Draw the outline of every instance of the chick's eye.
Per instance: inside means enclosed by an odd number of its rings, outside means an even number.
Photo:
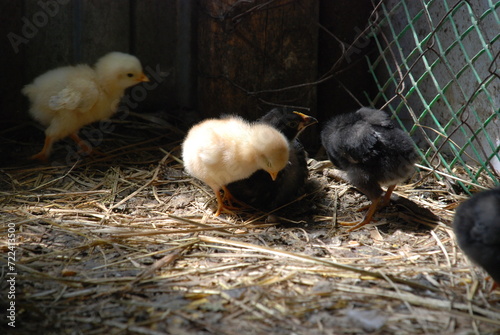
[[[296,121],[290,121],[288,124],[289,127],[292,128],[297,128],[298,126],[298,122]]]
[[[130,78],[134,76],[134,74],[133,73],[129,73],[126,75]]]

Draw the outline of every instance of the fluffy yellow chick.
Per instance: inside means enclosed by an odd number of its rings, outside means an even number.
[[[134,56],[118,52],[111,52],[99,59],[93,68],[87,65],[66,66],[51,70],[36,78],[33,82],[22,89],[22,93],[28,97],[31,103],[30,115],[47,128],[45,132],[46,137],[43,149],[31,158],[46,161],[50,155],[53,143],[59,140],[69,136],[85,151],[91,150],[78,136],[78,130],[85,125],[108,118],[116,111],[118,103],[124,94],[125,89],[141,82],[150,81],[143,72],[140,61]]]
[[[260,123],[249,123],[239,117],[233,116],[220,119],[208,119],[192,127],[188,133],[182,145],[182,155],[185,168],[188,173],[204,182],[211,187],[216,196],[218,207],[215,215],[218,216],[224,208],[223,202],[219,190],[224,189],[225,195],[229,196],[228,190],[224,187],[229,183],[249,177],[257,170],[262,169],[268,172],[274,181],[279,171],[287,165],[289,157],[289,147],[287,139],[281,133],[271,126]]]

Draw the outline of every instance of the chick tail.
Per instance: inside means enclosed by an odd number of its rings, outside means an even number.
[[[31,101],[34,92],[35,90],[35,86],[31,84],[24,86],[21,91],[23,95],[24,95],[30,99]]]

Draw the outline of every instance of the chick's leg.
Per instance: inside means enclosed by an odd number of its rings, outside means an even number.
[[[373,216],[378,209],[379,204],[382,198],[380,197],[379,197],[372,201],[372,202],[365,217],[362,221],[358,223],[354,222],[355,223],[345,222],[339,222],[341,225],[346,226],[350,226],[355,225],[347,231],[353,231],[358,229],[370,223],[373,217]]]
[[[236,200],[232,194],[230,193],[229,189],[225,186],[222,187],[222,188],[224,192],[223,201],[226,201],[231,207],[233,202],[234,201]]]
[[[230,205],[225,208],[236,209],[238,209],[238,207],[234,206],[233,203],[235,203],[237,204],[241,207],[247,207],[247,205],[240,201],[232,195],[228,188],[225,186],[222,187],[222,188],[224,192],[223,201],[225,201]]]
[[[391,200],[391,196],[394,189],[395,189],[396,185],[392,185],[388,187],[383,198],[382,197],[382,201],[379,202],[378,209],[379,210],[385,207],[389,204]],[[357,210],[359,212],[366,210],[368,210],[371,206],[372,205],[368,205],[362,207]]]
[[[92,151],[92,147],[79,137],[77,133],[72,133],[74,134],[70,134],[70,138],[77,143],[77,144],[84,153],[90,154]]]
[[[338,223],[344,226],[355,226],[347,230],[350,232],[358,229],[371,222],[374,214],[379,210],[383,208],[389,204],[391,199],[391,195],[396,185],[392,185],[387,188],[387,190],[382,198],[382,196],[375,197],[371,204],[368,208],[368,211],[365,217],[362,221],[358,223],[344,222],[340,222]],[[372,197],[377,193],[372,193]],[[367,207],[362,207],[365,209]],[[378,193],[378,190],[375,191]]]
[[[223,199],[220,193],[220,189],[213,189],[214,192],[216,196],[217,202],[217,210],[215,214],[215,216],[219,216],[222,212],[233,214],[233,212],[232,211],[228,209],[228,207],[224,205],[223,200]]]
[[[80,138],[77,133],[72,133],[74,134],[69,135],[71,139],[77,143],[77,144],[80,148],[80,152],[84,153],[88,155],[93,154],[104,156],[105,154],[98,150],[94,148],[85,141]]]
[[[396,186],[397,185],[390,185],[387,189],[380,205],[379,209],[380,209],[386,206],[390,203],[391,199],[392,192],[393,192]]]
[[[47,162],[48,158],[50,155],[54,141],[54,139],[50,136],[46,136],[44,146],[40,152],[32,156],[31,159],[36,160],[38,160],[43,162]]]
[[[217,210],[215,214],[216,217],[219,216],[224,207],[222,198],[220,194],[220,190],[214,190],[216,196],[217,202]]]

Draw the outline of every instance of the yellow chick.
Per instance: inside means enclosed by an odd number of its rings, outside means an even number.
[[[116,111],[118,103],[124,94],[125,89],[141,82],[150,81],[143,72],[140,61],[134,56],[119,52],[111,52],[99,59],[93,68],[87,65],[66,66],[51,70],[36,78],[33,82],[22,89],[22,93],[28,97],[31,103],[30,114],[43,125],[47,127],[44,148],[31,158],[46,161],[50,155],[54,142],[69,136],[86,152],[91,150],[85,142],[81,140],[78,134],[79,129],[85,125],[108,118]]]
[[[229,197],[229,192],[225,187],[228,183],[247,178],[260,168],[267,171],[275,181],[278,172],[287,165],[289,158],[289,147],[288,142],[284,135],[271,126],[261,123],[249,123],[239,117],[232,116],[221,119],[208,119],[192,127],[188,133],[182,145],[182,155],[185,168],[188,173],[204,182],[211,187],[216,196],[218,207],[215,215],[218,216],[225,207],[220,192],[221,188],[225,191],[225,196]]]

